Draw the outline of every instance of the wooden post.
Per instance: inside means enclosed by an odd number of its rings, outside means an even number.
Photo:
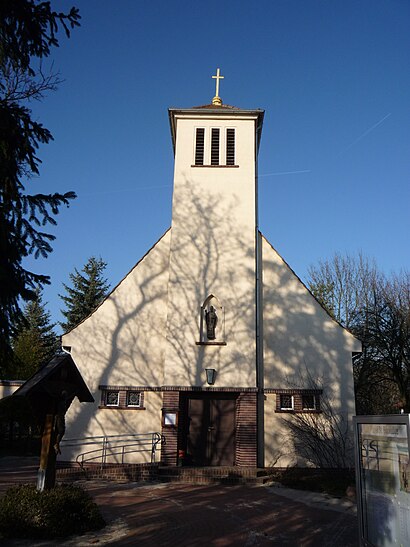
[[[53,414],[47,414],[45,418],[44,431],[43,429],[42,440],[40,462],[37,478],[37,490],[40,491],[47,489],[53,488],[55,484],[56,470],[56,456],[53,439],[54,439],[54,420],[55,418]]]

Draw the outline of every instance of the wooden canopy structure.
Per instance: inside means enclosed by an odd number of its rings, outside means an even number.
[[[74,398],[78,396],[79,402],[94,402],[94,399],[83,379],[71,356],[65,352],[57,355],[48,363],[40,369],[20,387],[16,391],[11,397],[16,398],[24,398],[29,401],[38,418],[43,424],[42,444],[37,484],[37,490],[54,487],[55,481],[56,457],[60,451],[59,444],[65,432],[65,415]]]

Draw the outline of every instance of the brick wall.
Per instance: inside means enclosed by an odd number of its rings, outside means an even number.
[[[161,447],[161,459],[163,465],[176,466],[177,464],[178,431],[178,423],[174,426],[168,426],[164,425],[164,420],[162,420],[162,431],[163,439]],[[163,416],[165,412],[175,412],[178,416],[179,408],[179,391],[165,391],[163,394],[163,406],[162,410]]]
[[[146,464],[107,464],[103,466],[99,464],[89,464],[84,466],[84,470],[78,467],[69,467],[58,469],[56,474],[57,480],[65,482],[80,480],[85,478],[90,479],[101,479],[117,481],[125,481],[140,482],[158,480],[159,464],[144,463]]]
[[[257,393],[253,392],[240,393],[237,400],[236,417],[236,459],[235,464],[238,466],[248,466],[257,467]]]

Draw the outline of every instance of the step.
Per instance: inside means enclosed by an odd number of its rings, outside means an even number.
[[[266,475],[266,471],[261,469],[241,467],[159,467],[158,480],[166,482],[182,482],[194,484],[210,484],[214,483],[233,484],[261,484]]]
[[[57,479],[67,481],[86,479],[106,480],[126,482],[142,482],[149,481],[176,482],[192,484],[263,484],[272,480],[269,470],[247,467],[167,467],[156,464],[108,464],[101,468],[100,464],[93,464],[82,467],[75,466],[57,469]]]

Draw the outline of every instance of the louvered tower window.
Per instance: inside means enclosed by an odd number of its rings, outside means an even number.
[[[196,131],[196,135],[195,158],[195,165],[204,165],[204,143],[205,129],[203,128],[197,128]]]
[[[220,139],[220,130],[217,128],[212,128],[211,139],[211,165],[219,165],[219,159]]]
[[[226,165],[235,165],[235,129],[230,129],[229,127],[226,131]]]

